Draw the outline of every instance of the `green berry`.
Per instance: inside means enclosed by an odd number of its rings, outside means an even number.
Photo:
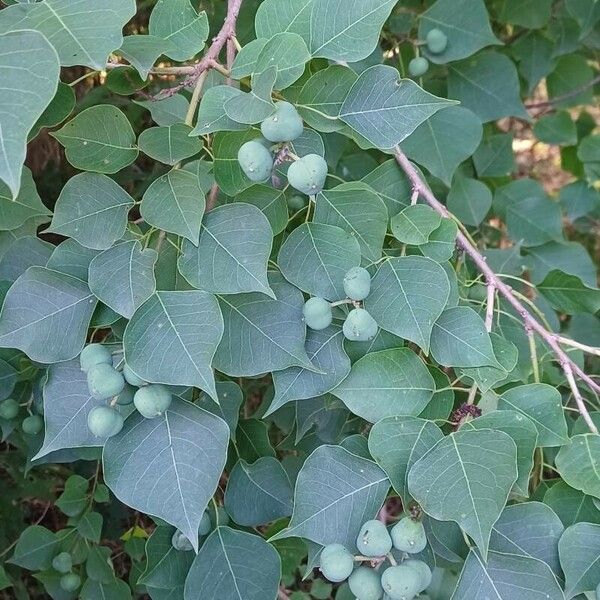
[[[27,435],[36,435],[42,430],[44,426],[44,422],[43,418],[39,415],[31,415],[22,420],[21,426],[23,433]]]
[[[426,58],[422,57],[414,57],[409,63],[408,68],[409,74],[413,77],[419,77],[423,75],[427,72],[429,67],[429,63]]]
[[[133,371],[129,366],[130,365],[125,364],[123,371],[123,375],[127,383],[135,387],[143,387],[147,383],[137,375]]]
[[[299,138],[304,129],[302,120],[295,107],[288,102],[282,101],[276,103],[276,111],[261,123],[261,130],[263,137],[272,142],[289,142]]]
[[[320,560],[320,569],[324,577],[330,581],[336,583],[346,580],[351,574],[354,568],[354,559],[351,553],[345,547],[340,544],[331,544],[324,547],[321,553]]]
[[[371,286],[371,277],[368,271],[361,267],[353,267],[344,276],[343,284],[345,292],[350,299],[357,301],[362,301],[369,295]]]
[[[212,525],[209,513],[205,510],[200,521],[199,528],[198,532],[200,536],[208,535],[212,528]]]
[[[171,403],[172,395],[170,391],[165,386],[158,384],[151,384],[137,390],[134,397],[134,403],[138,411],[146,418],[154,418],[167,410]]]
[[[381,577],[381,584],[386,594],[393,600],[411,600],[420,592],[421,579],[419,573],[402,563],[401,565],[389,567],[383,573]]]
[[[52,561],[52,565],[53,569],[60,573],[66,574],[70,572],[72,568],[72,559],[71,555],[67,552],[62,552],[55,556]]]
[[[242,145],[238,153],[238,161],[242,169],[248,178],[254,182],[264,182],[270,177],[273,169],[273,159],[270,152],[260,141],[252,140]]]
[[[126,384],[124,388],[117,398],[117,403],[120,405],[127,405],[132,403],[134,399],[134,395],[138,388],[133,387],[132,385]]]
[[[304,196],[297,195],[293,195],[289,197],[288,196],[287,201],[288,207],[291,211],[296,212],[302,209],[306,206],[307,202],[307,198]]]
[[[179,551],[187,552],[193,550],[193,546],[189,539],[179,530],[176,530],[173,535],[171,540],[173,548]]]
[[[373,569],[365,566],[362,566],[353,571],[348,580],[349,587],[351,591],[358,600],[380,600],[383,594],[383,588],[381,582],[381,577],[379,573]]]
[[[424,528],[422,523],[409,517],[404,517],[394,525],[390,532],[392,539],[394,548],[407,553],[419,553],[427,546],[427,540]]]
[[[60,586],[64,591],[69,592],[74,592],[80,587],[81,581],[80,577],[74,573],[70,573],[63,575],[60,579]]]
[[[428,50],[432,54],[439,54],[443,53],[446,49],[448,44],[448,39],[445,33],[439,29],[435,28],[429,31],[426,36],[426,41]]]
[[[386,556],[392,548],[392,540],[384,523],[378,520],[370,520],[363,524],[358,535],[356,543],[359,553],[365,556],[372,557]]]
[[[88,344],[82,351],[80,355],[80,361],[81,371],[88,372],[90,368],[98,364],[107,364],[112,365],[112,355],[109,349],[101,344]]]
[[[309,154],[292,163],[288,170],[288,181],[293,188],[307,195],[313,196],[319,193],[323,189],[327,176],[327,164],[324,158],[316,154]]]
[[[421,580],[421,584],[420,591],[425,590],[431,584],[432,578],[432,572],[429,566],[424,562],[419,560],[413,559],[408,559],[403,562],[402,565],[408,566],[416,571],[420,576]]]
[[[10,398],[0,402],[0,418],[7,420],[14,419],[18,415],[19,411],[19,405],[17,401]]]
[[[87,422],[90,431],[95,437],[105,438],[114,436],[120,432],[123,426],[124,422],[123,416],[114,408],[107,406],[97,406],[92,409],[88,415]]]
[[[354,308],[347,316],[343,326],[343,332],[346,338],[352,341],[369,341],[374,338],[378,331],[378,326],[376,322],[367,310],[360,308]]]
[[[99,400],[103,400],[111,398],[121,393],[125,385],[125,381],[123,375],[110,364],[101,363],[93,366],[87,371],[87,380],[90,393],[93,398]]]
[[[332,308],[329,302],[321,298],[313,297],[306,302],[303,308],[303,314],[306,326],[314,330],[321,330],[326,328],[332,323]]]

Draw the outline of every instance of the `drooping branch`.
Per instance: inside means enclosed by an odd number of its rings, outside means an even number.
[[[555,105],[559,103],[577,96],[591,88],[600,82],[600,75],[597,76],[584,84],[566,93],[544,101],[535,102],[526,104],[525,107],[528,109],[543,108]]]
[[[475,246],[470,242],[463,232],[459,230],[457,236],[457,244],[469,257],[485,278],[488,288],[492,288],[508,302],[522,318],[525,328],[535,332],[550,348],[555,355],[564,373],[580,413],[590,430],[597,434],[598,430],[591,418],[575,379],[576,374],[593,392],[600,393],[600,385],[587,374],[574,362],[560,345],[562,338],[539,323],[516,296],[511,287],[507,284],[490,268],[485,259]],[[401,149],[397,146],[394,151],[395,159],[410,181],[414,191],[418,193],[427,203],[442,216],[448,218],[453,218],[445,206],[438,201]]]

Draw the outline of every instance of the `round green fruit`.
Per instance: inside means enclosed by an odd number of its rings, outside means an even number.
[[[85,346],[80,355],[80,366],[82,371],[88,372],[90,368],[98,364],[107,364],[112,365],[112,354],[108,348],[100,344],[90,344]]]
[[[70,573],[63,575],[60,579],[60,586],[64,591],[69,592],[74,592],[80,587],[81,581],[80,577],[74,573]]]
[[[198,532],[201,537],[209,534],[212,528],[212,524],[209,513],[205,510],[202,516],[199,526]]]
[[[423,75],[427,72],[429,67],[429,63],[426,58],[422,57],[414,57],[409,63],[408,68],[409,74],[413,77],[419,77]]]
[[[173,548],[176,550],[185,552],[193,550],[193,546],[189,539],[179,530],[176,530],[173,535],[171,540]]]
[[[383,573],[381,577],[381,584],[386,594],[393,600],[411,600],[420,592],[421,579],[419,573],[407,566],[402,564],[387,568]]]
[[[36,435],[42,430],[44,426],[44,422],[43,418],[39,415],[31,415],[22,420],[21,426],[23,433],[27,435]]]
[[[349,298],[356,301],[362,301],[369,295],[371,286],[371,277],[368,271],[361,267],[354,267],[345,274],[343,282],[344,290],[348,297]]]
[[[448,44],[448,39],[445,33],[439,29],[433,28],[427,33],[426,37],[426,41],[427,47],[430,53],[435,55],[443,53],[446,49]]]
[[[99,400],[103,400],[111,398],[121,393],[125,385],[125,380],[122,374],[111,365],[104,363],[100,363],[91,367],[87,373],[87,380],[90,393],[93,398]]]
[[[92,409],[88,415],[87,422],[90,432],[96,437],[104,438],[111,437],[119,433],[123,427],[124,421],[123,416],[114,408],[107,406],[97,406]]]
[[[272,142],[289,142],[299,138],[304,129],[302,120],[295,107],[288,102],[282,101],[276,103],[276,111],[261,123],[261,130],[263,137]]]
[[[358,600],[380,600],[383,594],[383,588],[381,582],[381,575],[373,569],[365,566],[361,566],[352,572],[348,580],[349,587],[351,591]]]
[[[312,196],[316,195],[323,189],[327,176],[327,164],[324,158],[316,154],[309,154],[292,163],[288,170],[288,181],[293,188],[307,195]]]
[[[332,308],[329,302],[321,298],[313,297],[306,302],[303,308],[303,314],[306,326],[314,330],[322,330],[328,327],[332,322]]]
[[[304,208],[307,204],[307,200],[305,196],[293,195],[287,198],[287,203],[288,207],[291,211],[296,212]]]
[[[0,402],[0,418],[7,420],[14,419],[18,415],[19,411],[19,405],[17,401],[11,398],[10,398]]]
[[[52,561],[52,565],[53,569],[60,573],[65,574],[70,572],[72,568],[72,559],[71,555],[67,552],[62,552],[55,556]]]
[[[394,548],[407,553],[419,553],[427,546],[427,540],[424,528],[422,523],[409,517],[404,517],[394,525],[390,532]]]
[[[129,366],[130,365],[125,364],[123,368],[123,375],[127,383],[135,387],[143,387],[147,383],[137,375],[133,371]]]
[[[135,394],[134,399],[134,403],[138,411],[146,418],[153,418],[163,413],[170,406],[172,398],[172,394],[165,386],[158,384],[152,384],[139,389]]]
[[[432,578],[432,572],[429,566],[424,562],[419,560],[413,559],[407,559],[402,564],[411,568],[418,572],[420,576],[421,580],[421,584],[420,591],[425,590],[431,584]]]
[[[351,553],[345,547],[340,544],[331,544],[324,547],[321,553],[320,560],[320,569],[324,577],[330,581],[336,583],[346,580],[351,574],[354,568],[354,559]]]
[[[360,308],[354,308],[347,316],[343,326],[343,333],[348,340],[355,341],[369,341],[374,338],[378,331],[378,326],[376,322],[367,310]]]
[[[252,140],[242,145],[238,153],[238,161],[242,169],[248,178],[254,182],[264,182],[270,177],[273,169],[273,159],[269,150],[260,142],[256,140]]]
[[[392,547],[392,541],[390,536],[384,523],[378,520],[370,520],[363,524],[358,535],[356,543],[359,553],[365,556],[372,557],[378,557],[387,555],[390,551]]]

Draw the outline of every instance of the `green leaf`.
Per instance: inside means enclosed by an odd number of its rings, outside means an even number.
[[[118,579],[108,582],[102,582],[96,581],[90,578],[86,581],[81,589],[80,596],[81,600],[103,600],[106,598],[111,598],[111,600],[129,600],[132,598],[130,589],[126,582]]]
[[[198,153],[202,148],[202,143],[198,137],[190,137],[192,128],[182,123],[178,123],[167,127],[154,127],[146,129],[141,133],[138,139],[138,143],[139,149],[147,155],[156,160],[171,166],[175,165],[184,159],[192,156]]]
[[[306,63],[312,58],[302,37],[295,33],[283,32],[275,35],[268,40],[259,53],[253,71],[255,73],[261,73],[274,65],[277,70],[274,89],[282,90],[290,86],[303,74]]]
[[[597,211],[600,206],[600,193],[594,188],[590,186],[584,181],[577,181],[563,187],[560,191],[560,203],[563,210],[572,221]]]
[[[10,197],[18,199],[24,160],[26,156],[26,147],[28,134],[54,96],[57,89],[59,74],[59,65],[57,53],[45,37],[36,31],[20,31],[0,36],[0,65],[3,75],[3,86],[7,92],[0,117],[0,129],[2,133],[2,145],[0,149],[0,185],[3,181],[10,190]],[[10,7],[4,9],[0,15],[0,32],[4,33],[3,19],[9,11],[18,11],[20,7]],[[1,184],[0,199],[4,204],[5,189]]]
[[[101,533],[103,522],[103,518],[101,514],[90,510],[89,512],[85,513],[78,522],[76,528],[78,532],[83,538],[96,543],[100,542]]]
[[[168,57],[176,61],[184,61],[191,58],[203,49],[209,33],[209,25],[207,16],[205,11],[198,13],[192,6],[189,0],[158,0],[150,15],[149,24],[149,33],[170,42],[176,49],[164,51]]]
[[[235,201],[256,206],[265,215],[271,226],[274,236],[280,233],[287,227],[288,221],[288,209],[285,195],[282,190],[277,189],[267,185],[258,184],[251,187],[245,190],[235,197]]]
[[[46,267],[54,248],[51,244],[33,236],[25,236],[16,240],[4,254],[0,259],[0,280],[4,280],[12,283],[18,279],[29,267],[36,266]]]
[[[594,592],[600,580],[600,525],[588,523],[578,523],[566,529],[559,542],[559,551],[561,564],[566,580],[565,598],[572,598],[583,592]]]
[[[106,250],[125,235],[128,211],[134,206],[134,199],[113,180],[105,175],[93,173],[80,173],[67,181],[56,203],[54,216],[48,231],[73,238],[85,247],[97,250]]]
[[[19,192],[14,200],[11,191],[4,184],[0,182],[0,230],[11,230],[16,229],[22,225],[29,219],[35,217],[42,217],[51,214],[50,210],[44,206],[38,194],[31,172],[27,167],[23,167],[19,188]]]
[[[480,431],[460,430],[444,438],[430,451],[412,466],[408,475],[409,491],[427,514],[439,520],[451,520],[457,522],[464,531],[473,538],[484,558],[487,558],[489,541],[492,528],[504,508],[510,491],[517,478],[517,462],[516,446],[511,437],[500,431],[484,429]]]
[[[333,543],[340,543],[348,548],[354,548],[359,530],[365,521],[373,518],[383,502],[389,488],[389,481],[383,471],[373,462],[359,457],[338,446],[323,445],[317,448],[305,461],[297,478],[294,501],[294,511],[289,526],[271,538],[273,540],[289,537],[303,537],[322,545]]]
[[[120,47],[123,39],[122,28],[134,15],[136,11],[134,0],[107,0],[100,4],[93,0],[45,0],[41,2],[17,5],[3,10],[0,20],[0,31],[31,29],[38,30],[55,48],[62,66],[82,65],[98,70],[104,69],[110,52]],[[29,56],[28,61],[35,61],[36,67],[40,67],[44,64]],[[23,39],[24,47],[30,47]],[[54,55],[51,49],[46,51]]]
[[[579,277],[565,273],[559,270],[552,270],[537,287],[537,288],[552,305],[555,309],[568,314],[573,314],[585,312],[594,313],[600,311],[600,290],[596,287],[591,288],[584,284]]]
[[[65,482],[63,491],[56,501],[56,506],[60,509],[62,513],[69,517],[76,517],[81,514],[88,504],[89,500],[87,496],[89,485],[88,480],[79,475],[70,475]]]
[[[396,348],[367,354],[353,365],[349,376],[331,392],[341,399],[352,412],[373,423],[390,416],[415,416],[421,413],[432,398],[435,387],[435,382],[420,358],[410,348]]]
[[[488,187],[480,181],[458,175],[454,179],[453,183],[447,198],[447,207],[463,224],[477,227],[483,222],[492,205],[492,194]]]
[[[195,600],[201,596],[203,600],[222,600],[230,598],[238,600],[270,600],[277,595],[281,574],[281,561],[277,552],[273,547],[258,536],[224,527],[218,527],[208,538],[195,558],[186,581],[184,600]],[[218,567],[220,576],[215,577],[215,571]]]
[[[428,242],[419,247],[420,252],[425,256],[437,262],[441,263],[450,260],[454,253],[456,246],[456,239],[458,232],[458,226],[454,220],[443,218],[439,227],[430,234]]]
[[[365,302],[365,307],[376,320],[380,327],[398,336],[414,342],[426,352],[428,352],[433,325],[443,311],[450,294],[450,286],[447,274],[439,264],[427,258],[411,256],[390,259],[383,263],[373,278],[371,292]]]
[[[0,359],[0,400],[3,400],[9,397],[13,391],[17,381],[17,372],[10,364],[5,361]]]
[[[86,562],[86,572],[89,578],[88,581],[93,581],[92,589],[102,589],[103,585],[109,586],[115,583],[116,579],[112,562],[110,559],[111,553],[111,549],[104,546],[98,546],[92,545],[89,550]],[[96,596],[99,600],[103,598],[101,593]]]
[[[32,570],[40,570],[49,568],[53,558],[59,547],[60,541],[56,534],[42,526],[36,525],[32,525],[23,530],[19,538],[12,556],[10,562],[25,569]]]
[[[558,481],[544,494],[544,503],[550,506],[559,517],[566,528],[578,522],[587,522],[600,523],[600,513],[595,504],[592,496],[588,496],[577,490],[569,486],[563,481]]]
[[[286,238],[279,251],[278,264],[282,274],[288,281],[307,293],[333,301],[347,298],[342,284],[344,276],[350,268],[361,265],[361,252],[359,243],[354,235],[336,226],[319,223],[304,223],[298,227]]]
[[[275,388],[275,395],[265,416],[272,413],[285,404],[294,400],[302,400],[323,395],[336,387],[350,373],[350,361],[343,347],[344,338],[341,327],[337,325],[332,325],[325,329],[318,331],[308,329],[305,348],[310,361],[319,372],[299,367],[293,367],[273,373],[273,381]]]
[[[425,91],[409,79],[401,79],[397,69],[384,65],[376,65],[362,72],[350,90],[340,110],[340,118],[354,130],[376,147],[382,149],[390,149],[403,141],[420,125],[439,110],[452,105],[452,101],[437,97]]]
[[[182,94],[176,94],[161,100],[134,100],[134,103],[139,105],[150,111],[152,118],[157,125],[162,126],[170,126],[184,121],[188,109],[189,103],[187,99]],[[211,90],[207,90],[206,95]],[[194,130],[192,133],[197,134]]]
[[[370,432],[368,442],[369,450],[374,459],[387,474],[395,491],[401,496],[404,505],[408,506],[411,499],[408,489],[408,474],[412,466],[441,440],[443,439],[443,434],[439,427],[430,421],[413,417],[395,416],[386,418],[375,423]]]
[[[551,242],[544,245],[528,249],[529,262],[533,284],[540,284],[552,270],[560,270],[567,274],[579,277],[588,287],[596,286],[596,268],[587,251],[581,244],[574,242]]]
[[[240,458],[248,462],[254,462],[263,457],[268,456],[275,457],[275,452],[271,444],[269,437],[269,427],[264,421],[260,421],[256,419],[243,419],[239,423],[236,433],[237,450]]]
[[[463,106],[473,111],[484,123],[496,120],[506,116],[514,116],[529,120],[529,116],[521,102],[518,75],[513,62],[505,56],[493,51],[486,51],[467,61],[451,65],[449,69],[448,82],[448,97],[458,99]]]
[[[240,459],[230,472],[224,500],[226,510],[237,524],[254,527],[268,523],[282,517],[290,516],[293,508],[292,495],[292,487],[286,473],[278,460],[272,457],[262,457],[252,464]]]
[[[275,67],[271,67],[260,73],[252,74],[251,88],[250,92],[243,92],[239,90],[237,94],[233,95],[224,105],[224,109],[227,117],[239,123],[248,124],[253,124],[261,122],[275,111],[275,106],[271,98],[277,75],[277,71]]]
[[[55,247],[46,265],[50,269],[64,273],[85,281],[88,281],[88,271],[90,262],[99,254],[99,251],[86,248],[73,239],[70,237]]]
[[[144,249],[139,241],[131,241],[120,244],[101,253],[90,262],[89,269],[89,283],[91,291],[95,294],[98,299],[124,317],[130,319],[138,308],[155,293],[156,285],[154,269],[158,256],[157,252],[150,248]]]
[[[207,394],[201,396],[197,404],[205,410],[222,418],[228,424],[230,431],[230,436],[233,440],[237,426],[239,415],[239,410],[244,400],[242,391],[237,384],[229,381],[216,382],[216,387],[218,399],[218,404],[213,401]]]
[[[588,495],[600,498],[600,465],[598,459],[598,453],[600,449],[600,435],[587,433],[576,435],[570,439],[570,443],[560,448],[555,460],[558,471],[566,483],[572,487]]]
[[[546,198],[532,197],[507,206],[507,228],[509,236],[514,240],[521,243],[525,246],[537,246],[552,241],[563,239],[561,210],[558,203]]]
[[[28,141],[32,140],[39,134],[42,129],[56,126],[64,121],[72,112],[75,106],[76,100],[75,94],[72,87],[60,81],[59,81],[57,89],[53,98],[28,134]]]
[[[577,144],[577,133],[575,124],[570,115],[567,111],[560,111],[540,118],[534,125],[534,134],[540,141],[548,144],[573,145]]]
[[[126,116],[116,106],[99,104],[91,107],[81,112],[57,131],[51,133],[65,148],[67,160],[77,169],[102,173],[113,174],[135,161],[139,153],[135,145],[135,134]]]
[[[358,182],[342,184],[332,189],[322,191],[317,197],[313,222],[336,226],[352,234],[358,241],[362,255],[366,260],[374,262],[380,259],[385,236],[387,229],[388,215],[385,205],[378,195],[365,184]]]
[[[405,244],[414,245],[422,245],[428,242],[430,236],[441,224],[442,219],[440,215],[427,205],[419,204],[415,204],[405,208],[398,214],[393,217],[390,224],[392,233],[396,239]]]
[[[267,263],[271,252],[272,242],[272,230],[266,217],[254,206],[237,202],[218,207],[207,214],[202,223],[197,247],[188,241],[184,242],[178,264],[179,271],[193,287],[218,294],[234,294],[248,292],[261,292],[269,296],[274,297],[267,279]]]
[[[384,162],[361,180],[377,192],[386,205],[390,217],[392,217],[405,207],[410,205],[412,190],[411,186],[407,178],[398,165],[394,159]]]
[[[558,390],[546,384],[530,384],[514,387],[504,392],[498,400],[498,409],[504,409],[515,410],[525,415],[535,424],[538,431],[538,446],[547,447],[562,446],[568,442],[567,427],[563,409],[561,396]]]
[[[556,67],[547,78],[548,97],[551,99],[558,99],[552,104],[558,108],[566,108],[576,106],[583,104],[593,103],[594,99],[592,87],[589,85],[594,76],[594,72],[587,62],[584,56],[577,54],[568,54],[570,55],[560,57],[556,63]],[[573,96],[572,91],[582,89],[580,93]],[[568,98],[557,100],[566,94]]]
[[[78,355],[84,345],[90,320],[96,304],[96,300],[85,283],[78,279],[43,267],[33,266],[21,275],[9,290],[4,301],[0,315],[0,347],[18,348],[24,352],[33,360],[43,363],[53,363],[68,360]]]
[[[153,35],[129,35],[124,38],[121,46],[117,52],[131,64],[138,72],[143,80],[147,80],[150,71],[159,57],[162,55],[175,50],[175,46],[169,41]]]
[[[452,106],[433,115],[422,124],[402,142],[402,148],[408,157],[426,168],[430,173],[443,181],[449,187],[454,173],[460,164],[474,153],[482,139],[482,127],[480,119],[472,112],[462,107]]]
[[[499,14],[499,21],[521,26],[528,29],[538,29],[545,26],[550,18],[552,4],[552,0],[505,0]]]
[[[439,29],[448,37],[448,45],[445,51],[440,54],[432,54],[427,50],[427,46],[423,47],[424,54],[431,62],[444,64],[469,57],[485,46],[501,44],[492,31],[484,0],[437,0],[428,10],[421,15],[419,27],[419,39],[425,40],[428,32],[432,29]]]
[[[168,232],[183,236],[194,244],[198,243],[202,219],[204,214],[205,206],[205,194],[197,177],[193,173],[180,169],[173,169],[155,180],[148,188],[144,194],[140,208],[141,215],[149,224]]]
[[[531,95],[540,81],[550,73],[554,67],[556,47],[554,41],[549,39],[544,33],[536,31],[527,31],[520,40],[516,40],[512,48],[513,52],[519,63],[519,73],[525,78],[528,83],[528,94]],[[552,21],[560,26],[560,21],[558,18]]]
[[[231,98],[238,97],[240,93],[239,89],[226,85],[219,85],[208,89],[204,92],[199,106],[197,120],[196,124],[190,135],[205,135],[219,131],[237,131],[247,129],[247,125],[243,123],[239,123],[230,118],[226,112],[224,106]]]
[[[243,173],[237,158],[238,152],[241,146],[246,142],[257,138],[257,132],[253,130],[248,130],[241,132],[218,132],[214,137],[212,149],[214,154],[214,172],[216,181],[222,191],[229,196],[235,196],[255,184]]]
[[[215,491],[225,462],[230,433],[226,423],[219,418],[189,403],[173,398],[171,405],[163,414],[153,419],[146,419],[138,413],[132,414],[127,420],[121,433],[108,439],[104,448],[103,463],[105,482],[118,499],[135,509],[160,518],[177,527],[198,550],[198,527],[206,506]]]
[[[268,38],[260,38],[254,39],[243,46],[236,56],[231,69],[231,77],[237,80],[240,80],[246,77],[251,77],[254,71],[255,65],[259,55],[265,45],[268,41]]]
[[[515,161],[513,151],[513,135],[511,133],[492,135],[483,140],[473,156],[473,160],[477,174],[481,177],[501,177],[509,174],[515,169]],[[536,190],[530,195],[538,195],[538,188],[539,184],[530,180],[524,179],[513,181],[514,186],[523,186],[523,188],[530,183]],[[544,195],[541,189],[541,195]]]
[[[278,33],[289,31],[300,34],[307,41],[309,40],[310,26],[310,17],[314,0],[264,0],[259,6],[255,18],[255,26],[257,38],[269,38]]]

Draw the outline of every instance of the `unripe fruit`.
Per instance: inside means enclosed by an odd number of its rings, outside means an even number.
[[[430,53],[435,54],[439,54],[443,53],[446,49],[448,44],[448,39],[445,33],[439,29],[435,28],[427,32],[426,39],[427,47]]]
[[[357,308],[350,311],[343,325],[343,332],[346,338],[352,341],[369,341],[373,339],[377,333],[378,329],[377,323],[366,309]]]
[[[60,579],[60,586],[64,591],[69,592],[74,592],[80,587],[81,581],[80,577],[74,573],[70,573],[63,575]]]
[[[256,140],[252,140],[242,145],[238,152],[238,161],[242,169],[248,178],[254,182],[264,182],[270,177],[273,169],[273,159],[269,150],[260,142]]]
[[[302,133],[304,128],[302,120],[295,107],[288,102],[281,101],[276,103],[276,111],[261,123],[261,130],[263,137],[272,142],[288,142],[297,139]]]
[[[379,573],[372,568],[361,566],[352,573],[348,580],[349,587],[351,591],[358,600],[379,600],[383,594],[383,588],[381,582],[381,577]]]
[[[72,568],[72,559],[71,555],[67,552],[62,552],[55,556],[52,561],[52,565],[53,569],[60,573],[66,574],[70,572]]]
[[[91,367],[87,373],[87,380],[90,393],[93,398],[99,400],[103,400],[111,398],[117,395],[124,389],[125,383],[124,376],[111,365],[104,363],[100,363]]]
[[[419,573],[402,563],[401,565],[389,567],[383,573],[381,577],[381,584],[386,594],[393,600],[411,600],[419,593],[421,581]]]
[[[94,436],[103,438],[107,437],[111,437],[119,433],[123,427],[124,421],[123,416],[115,409],[108,406],[97,406],[91,410],[88,415],[87,422],[89,430]]]
[[[323,189],[327,176],[327,164],[324,158],[316,154],[309,154],[292,163],[288,170],[288,180],[291,186],[304,194],[313,196],[319,193]]]
[[[364,300],[369,295],[371,286],[371,277],[368,271],[361,267],[354,267],[345,274],[343,282],[344,290],[348,297],[353,300],[358,301]]]
[[[136,391],[136,388],[128,384],[127,384],[117,398],[117,403],[120,405],[127,405],[132,403],[134,399],[134,395]]]
[[[384,523],[378,520],[370,520],[363,524],[358,535],[356,543],[358,551],[364,556],[373,557],[385,556],[392,549],[392,541],[390,536]]]
[[[419,77],[423,75],[427,72],[429,67],[429,63],[426,58],[422,57],[414,57],[409,63],[408,68],[409,74],[413,77]]]
[[[31,415],[22,420],[21,426],[23,433],[27,435],[36,435],[43,429],[44,425],[44,421],[42,417],[38,415]]]
[[[88,372],[90,368],[98,364],[107,364],[112,365],[112,356],[110,350],[106,347],[100,344],[88,344],[82,351],[80,355],[80,366],[82,371]]]
[[[345,580],[350,576],[354,568],[354,560],[352,555],[345,547],[340,544],[328,544],[322,551],[320,557],[320,569],[325,578],[332,582],[337,583]]]
[[[193,546],[189,539],[179,530],[176,530],[172,537],[172,545],[175,550],[181,551],[185,552],[193,550]]]
[[[154,418],[167,410],[171,403],[172,395],[170,391],[165,386],[158,384],[152,384],[139,389],[135,394],[134,399],[134,403],[138,411],[146,418]]]
[[[19,409],[19,405],[17,401],[10,398],[0,402],[0,418],[8,420],[13,419],[18,415]]]
[[[205,510],[202,516],[199,526],[198,532],[200,536],[208,535],[212,528],[212,525],[209,513]]]
[[[313,297],[306,302],[303,308],[303,314],[306,326],[314,330],[321,330],[326,328],[332,323],[332,308],[329,302],[321,298]]]
[[[295,212],[300,210],[304,208],[307,204],[307,200],[305,196],[295,195],[288,197],[287,202],[289,209]]]
[[[404,517],[392,528],[390,533],[393,541],[393,546],[397,549],[409,553],[419,553],[427,546],[427,539],[423,525],[420,521],[416,521],[410,517]]]
[[[424,562],[419,560],[413,559],[408,559],[403,562],[402,565],[408,566],[416,571],[419,575],[421,579],[421,584],[420,591],[425,590],[431,584],[432,578],[432,572],[429,566]]]
[[[135,387],[141,387],[147,384],[146,382],[134,373],[132,369],[126,364],[123,368],[123,375],[127,383]]]

